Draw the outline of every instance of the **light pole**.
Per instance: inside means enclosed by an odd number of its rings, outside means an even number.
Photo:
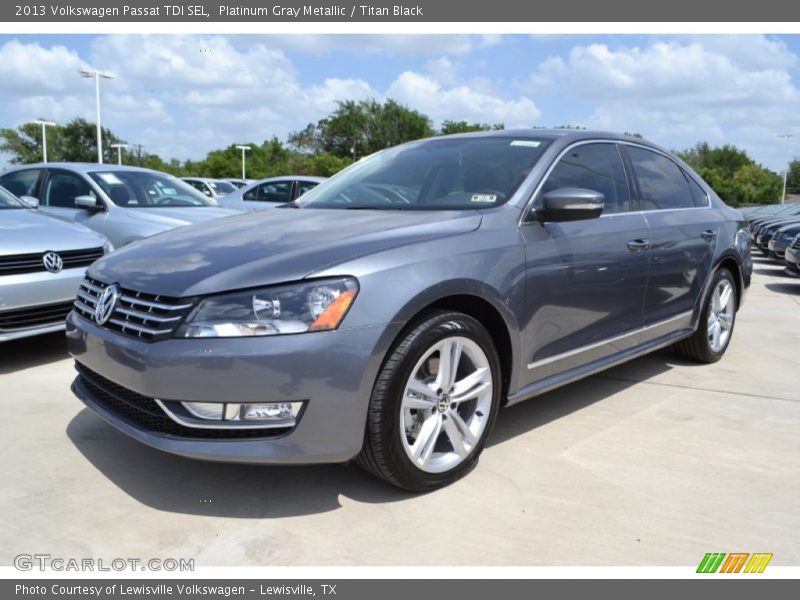
[[[79,72],[82,77],[87,78],[94,78],[95,82],[96,102],[96,116],[97,138],[97,145],[98,163],[103,164],[102,153],[102,141],[101,124],[100,101],[100,79],[114,79],[113,75],[94,69],[80,69]]]
[[[111,148],[113,148],[117,149],[118,165],[121,165],[121,153],[122,149],[127,148],[128,148],[128,144],[118,143],[116,144],[111,144]]]
[[[42,119],[37,119],[33,123],[41,125],[42,131],[42,146],[43,162],[46,163],[48,162],[47,155],[47,150],[46,127],[49,126],[55,126],[57,123],[50,121],[46,121]]]
[[[789,165],[789,146],[790,140],[794,134],[790,133],[783,134],[779,134],[778,137],[786,139],[786,145],[785,164],[783,180],[783,190],[781,200],[781,205],[785,204],[786,194],[787,180]]]
[[[242,150],[242,179],[246,181],[246,166],[245,164],[246,160],[245,155],[246,157],[246,152],[251,150],[251,147],[248,145],[236,145],[236,148]]]

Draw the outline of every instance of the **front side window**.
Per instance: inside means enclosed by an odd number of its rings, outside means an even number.
[[[0,209],[17,209],[26,208],[21,201],[18,200],[15,196],[8,192],[2,187],[0,187]]]
[[[310,208],[433,210],[491,209],[507,202],[525,179],[550,143],[549,139],[527,137],[491,136],[433,138],[384,150],[359,161],[312,190],[296,201],[299,207]]]
[[[639,184],[639,199],[642,210],[664,210],[690,208],[695,205],[690,191],[689,185],[682,171],[675,162],[663,155],[643,148],[635,147],[626,148]]]
[[[94,195],[92,190],[90,184],[79,175],[65,171],[54,171],[49,174],[46,182],[42,200],[43,204],[49,207],[62,208],[77,208],[75,204],[75,198],[84,195]]]
[[[144,171],[97,171],[90,173],[90,177],[109,197],[116,205],[131,208],[178,207],[192,207],[217,206],[215,201],[207,197],[179,179],[163,173]]]
[[[542,189],[542,194],[561,188],[582,188],[602,193],[604,197],[604,214],[630,211],[630,196],[624,170],[617,146],[611,143],[590,143],[576,146],[568,151],[559,161],[547,179]]]
[[[41,169],[27,169],[6,174],[0,177],[0,184],[12,194],[18,197],[25,196],[37,197],[38,183],[41,173]]]

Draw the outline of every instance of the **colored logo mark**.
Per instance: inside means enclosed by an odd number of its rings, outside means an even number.
[[[763,573],[773,556],[773,553],[706,553],[696,570],[697,573]]]

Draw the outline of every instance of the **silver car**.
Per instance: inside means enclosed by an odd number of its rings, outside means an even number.
[[[0,342],[64,329],[66,316],[72,307],[72,302],[82,280],[87,266],[110,251],[112,247],[105,237],[77,224],[68,224],[40,214],[29,208],[0,186],[0,277]]]
[[[222,206],[236,210],[242,210],[251,211],[269,209],[293,201],[326,180],[325,177],[288,175],[260,180],[240,188],[231,193],[217,199],[218,203]]]
[[[127,166],[74,163],[41,163],[12,168],[0,176],[0,184],[31,206],[38,206],[40,212],[66,221],[80,223],[106,236],[117,247],[181,226],[235,214],[235,211],[219,207],[215,202],[173,176],[153,170]]]

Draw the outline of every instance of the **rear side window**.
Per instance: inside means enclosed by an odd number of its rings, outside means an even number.
[[[685,173],[684,174],[688,182],[693,202],[695,207],[708,207],[708,196],[706,192],[692,177]]]
[[[621,159],[615,144],[605,143],[582,144],[569,150],[559,161],[549,176],[542,189],[545,193],[561,188],[575,187],[587,189],[602,193],[605,197],[604,214],[630,211],[630,196]]]
[[[6,174],[0,177],[0,184],[17,197],[24,196],[28,196],[37,197],[38,182],[41,172],[39,169],[27,169],[29,170],[18,171]]]
[[[318,182],[297,180],[296,185],[295,197],[299,197],[303,195],[318,185]]]
[[[681,169],[670,159],[658,153],[646,149],[628,146],[627,150],[639,185],[641,210],[665,210],[687,208],[691,208],[695,206],[688,183]]]
[[[254,201],[280,203],[285,203],[291,201],[291,195],[292,181],[278,181],[265,183],[257,186],[243,195],[243,199],[247,201]]]

